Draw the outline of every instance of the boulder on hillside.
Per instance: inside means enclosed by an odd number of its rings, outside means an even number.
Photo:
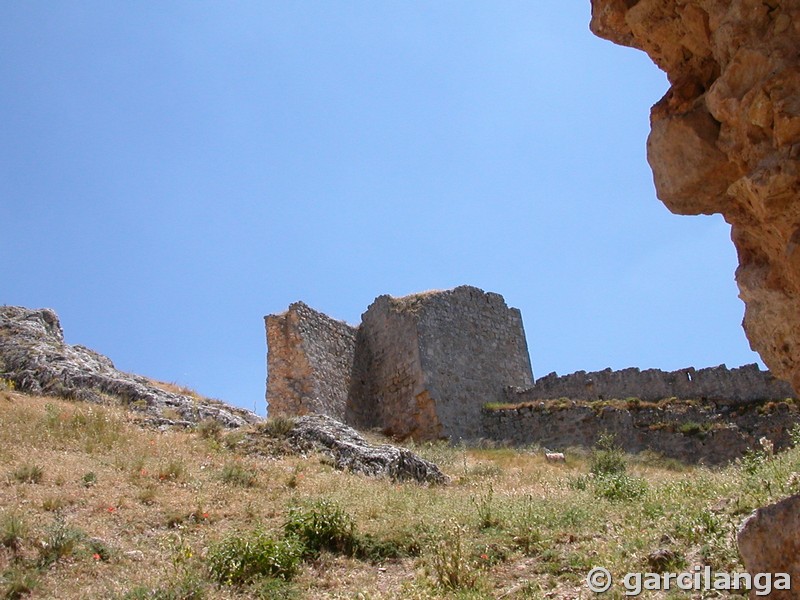
[[[313,414],[299,418],[287,435],[288,444],[299,452],[316,451],[324,453],[332,458],[337,468],[371,476],[383,476],[400,481],[412,480],[420,483],[443,484],[449,482],[449,478],[433,463],[423,459],[407,449],[386,444],[372,445],[355,430],[325,415]]]
[[[769,598],[773,600],[793,599],[797,598],[797,587],[800,583],[800,495],[793,495],[783,500],[757,509],[742,523],[737,535],[738,547],[747,571],[753,576],[759,573],[787,573],[790,577],[794,590],[773,590],[769,595],[756,595],[755,590],[750,593],[750,598]]]
[[[210,417],[227,427],[236,427],[259,421],[259,417],[253,413],[210,399],[171,392],[160,388],[147,378],[117,370],[109,358],[80,345],[68,345],[64,341],[62,328],[56,313],[48,309],[35,310],[12,306],[1,306],[0,311],[0,377],[13,381],[17,389],[28,393],[49,395],[100,403],[112,398],[134,409],[152,416],[155,423],[180,423],[188,425]]]

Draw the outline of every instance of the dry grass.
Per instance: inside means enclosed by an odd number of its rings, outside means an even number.
[[[164,382],[150,378],[146,378],[150,384],[155,387],[168,392],[186,396],[198,399],[204,398],[194,390],[186,386],[181,385],[175,382]]]
[[[791,472],[800,471],[800,452],[791,451],[772,461],[756,456],[746,464],[719,472],[697,467],[678,471],[656,460],[628,461],[627,471],[603,484],[588,476],[590,461],[584,454],[568,453],[566,464],[547,464],[539,451],[455,448],[440,444],[418,445],[413,449],[438,463],[454,480],[448,487],[431,487],[395,483],[336,471],[317,457],[242,455],[220,436],[186,431],[161,432],[140,428],[132,414],[116,409],[7,392],[0,392],[0,492],[0,596],[40,598],[170,598],[174,599],[293,598],[499,598],[588,598],[582,579],[593,565],[604,565],[617,574],[647,567],[647,554],[667,544],[690,565],[705,561],[722,570],[742,569],[733,546],[733,529],[752,507],[792,491]],[[321,499],[342,510],[353,523],[357,543],[345,551],[327,551],[303,561],[291,581],[264,579],[238,586],[215,584],[208,573],[208,558],[221,541],[258,529],[280,540],[291,511],[310,511]],[[14,477],[14,472],[33,464],[41,468],[41,477]]]

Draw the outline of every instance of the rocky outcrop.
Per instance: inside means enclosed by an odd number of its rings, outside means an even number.
[[[0,377],[13,381],[17,389],[28,393],[43,394],[100,403],[117,400],[135,410],[147,413],[156,424],[191,424],[207,418],[213,419],[228,427],[235,427],[261,420],[255,414],[209,399],[170,392],[158,387],[149,379],[117,370],[110,359],[83,346],[65,344],[59,317],[50,309],[33,310],[21,307],[3,306],[0,310]]]
[[[744,326],[750,343],[777,377],[788,380],[800,391],[800,54],[800,2],[787,0],[592,0],[592,32],[613,42],[643,50],[667,75],[672,87],[652,109],[648,153],[659,198],[675,213],[690,215],[720,213],[732,227],[732,238],[738,252],[737,282],[746,307]]]
[[[440,471],[436,465],[419,457],[408,449],[387,445],[371,445],[353,429],[327,416],[321,415],[308,415],[298,419],[287,435],[288,444],[300,452],[313,451],[322,452],[332,458],[337,468],[371,476],[381,476],[400,481],[410,480],[421,483],[442,484],[449,482],[448,477]]]
[[[737,535],[737,541],[743,562],[749,573],[785,573],[789,575],[792,582],[800,582],[800,564],[797,559],[800,554],[800,495],[795,495],[773,504],[757,509],[744,521]],[[774,590],[768,595],[757,595],[754,590],[750,595],[751,598],[769,598],[773,600],[793,600],[797,598],[797,583],[793,583],[794,590]]]

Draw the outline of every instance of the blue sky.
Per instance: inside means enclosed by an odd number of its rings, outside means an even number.
[[[264,413],[265,345],[262,317],[298,300],[354,324],[374,297],[469,284],[500,293],[522,311],[535,375],[636,366],[668,369],[757,362],[740,327],[743,310],[733,278],[737,257],[721,217],[674,217],[657,201],[645,155],[649,108],[667,89],[666,77],[642,53],[597,39],[588,31],[589,2],[331,1],[282,2],[9,2],[0,4],[0,197],[2,204],[3,303],[56,309],[69,342],[86,345],[111,357],[119,368],[191,386],[206,394]]]

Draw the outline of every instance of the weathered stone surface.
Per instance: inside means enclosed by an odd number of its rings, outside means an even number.
[[[295,302],[283,314],[265,316],[268,351],[267,366],[267,402],[270,416],[293,416],[314,413],[325,414],[343,421],[350,385],[350,378],[355,347],[356,329],[344,322],[335,320],[309,307],[302,302]]]
[[[429,292],[397,298],[386,295],[378,297],[363,315],[358,334],[351,390],[347,413],[348,421],[357,426],[380,427],[392,435],[422,439],[474,440],[482,436],[480,410],[485,403],[503,401],[505,386],[529,386],[534,381],[520,311],[507,306],[502,296],[469,286],[461,286],[451,290]]]
[[[766,437],[777,451],[791,446],[791,429],[800,423],[800,411],[794,402],[767,402],[735,407],[701,403],[677,401],[653,403],[630,401],[603,403],[560,399],[486,408],[482,412],[484,433],[488,439],[519,446],[534,444],[554,450],[562,450],[572,447],[590,448],[595,445],[603,434],[612,434],[626,452],[635,453],[649,451],[685,462],[712,465],[725,464],[743,456],[748,450],[760,449],[759,439]]]
[[[795,495],[781,501],[758,509],[747,518],[740,527],[737,537],[738,546],[745,566],[749,573],[789,573],[794,590],[773,590],[771,594],[758,596],[751,590],[750,598],[768,598],[772,600],[795,600],[798,596],[797,587],[800,582],[800,564],[797,559],[800,554],[800,495]]]
[[[442,473],[436,465],[419,457],[409,450],[389,445],[371,445],[353,429],[325,415],[308,415],[299,418],[287,436],[289,444],[299,451],[318,451],[329,455],[334,461],[337,468],[371,476],[382,476],[401,481],[410,480],[422,483],[441,484],[449,482],[447,476]]]
[[[656,401],[668,398],[691,400],[708,400],[720,405],[735,406],[770,400],[780,400],[796,397],[793,389],[787,382],[774,378],[769,371],[761,371],[756,363],[729,370],[725,365],[700,369],[688,368],[670,372],[653,369],[641,370],[637,368],[591,372],[579,371],[569,375],[562,376],[552,373],[537,380],[533,386],[526,388],[507,388],[506,393],[506,402],[517,403],[558,398],[566,398],[580,400],[601,400],[635,398],[647,401]]]
[[[399,298],[380,295],[366,311],[358,328],[336,321],[299,302],[291,305],[286,313],[266,317],[268,352],[268,372],[267,393],[270,415],[294,416],[315,413],[327,415],[361,428],[380,428],[390,435],[420,439],[470,440],[480,438],[480,408],[484,403],[504,400],[504,387],[532,385],[532,373],[520,311],[507,306],[502,296],[462,285],[452,290],[427,292]]]
[[[133,408],[151,415],[157,424],[180,423],[189,424],[211,417],[230,428],[261,420],[255,414],[217,401],[174,393],[159,388],[146,378],[117,370],[110,359],[83,346],[65,344],[58,316],[49,309],[33,310],[21,307],[3,306],[0,310],[0,377],[12,380],[18,389],[25,392],[51,395],[100,403],[115,399]]]
[[[671,211],[681,214],[722,214],[732,227],[732,238],[738,252],[737,282],[746,307],[744,326],[751,344],[776,376],[789,381],[800,391],[800,139],[800,4],[796,0],[592,0],[592,32],[613,42],[644,50],[667,75],[672,87],[652,109],[648,155],[659,197]]]

